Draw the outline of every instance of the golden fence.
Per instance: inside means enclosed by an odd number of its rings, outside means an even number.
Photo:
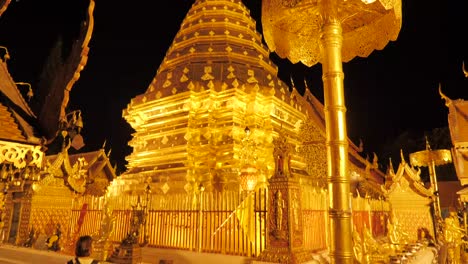
[[[141,244],[147,236],[147,246],[153,247],[177,249],[234,255],[257,256],[265,249],[266,218],[267,212],[267,189],[261,189],[256,192],[249,194],[234,192],[204,192],[194,195],[176,194],[160,195],[156,194],[148,196],[148,201],[140,197],[141,202],[148,208],[146,225],[142,227],[140,238]],[[88,198],[83,197],[76,202],[72,211],[70,223],[70,234],[76,233],[79,226],[79,231],[76,235],[98,234],[104,209],[101,202],[92,201]],[[115,219],[115,230],[110,239],[116,244],[123,240],[129,233],[132,213],[131,207],[135,205],[139,197],[120,197],[113,203],[113,215]],[[80,216],[84,213],[82,209],[84,203],[90,203],[83,218],[82,225],[78,224]],[[128,209],[119,209],[126,206]],[[251,221],[251,225],[245,223]]]
[[[237,192],[202,192],[194,195],[178,194],[152,194],[147,197],[129,196],[120,196],[108,201],[112,206],[115,219],[115,230],[110,239],[116,244],[120,243],[128,234],[131,228],[132,208],[139,199],[147,209],[147,221],[140,231],[140,240],[142,244],[146,235],[149,247],[166,248],[212,253],[256,257],[266,248],[268,189],[260,189],[255,192],[249,194]],[[301,186],[302,196],[303,222],[312,224],[304,224],[304,248],[311,251],[319,251],[327,248],[327,230],[322,227],[328,226],[327,200],[328,196],[327,191]],[[79,235],[92,234],[98,234],[104,209],[104,201],[99,198],[87,198],[83,197],[74,202],[73,208],[70,220],[70,234],[76,233],[80,214],[83,219]],[[353,221],[357,229],[370,224],[374,235],[381,235],[385,232],[384,223],[382,217],[386,218],[389,207],[386,202],[359,197],[353,199]],[[83,203],[88,203],[88,208],[83,216]]]

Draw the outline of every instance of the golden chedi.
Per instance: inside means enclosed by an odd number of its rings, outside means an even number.
[[[261,36],[256,30],[256,24],[241,1],[195,1],[183,22],[154,78],[145,93],[134,97],[122,114],[134,129],[133,139],[129,143],[134,152],[127,156],[128,171],[120,178],[141,183],[150,177],[162,192],[190,192],[198,190],[202,186],[208,191],[215,189],[220,190],[238,188],[238,182],[242,140],[245,136],[244,128],[249,127],[251,131],[251,137],[255,145],[252,161],[257,166],[260,183],[264,183],[274,172],[273,147],[272,142],[278,130],[284,130],[291,142],[298,146],[300,125],[308,119],[304,98],[295,91],[290,92],[288,87],[277,77],[277,68],[269,58],[269,52],[262,42]],[[305,164],[296,152],[292,158],[293,172],[305,175]]]

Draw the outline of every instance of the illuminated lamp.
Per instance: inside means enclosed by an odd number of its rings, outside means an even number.
[[[248,192],[250,192],[254,190],[258,180],[257,169],[256,167],[250,164],[245,164],[241,169],[240,176],[239,174],[240,184],[242,189]]]

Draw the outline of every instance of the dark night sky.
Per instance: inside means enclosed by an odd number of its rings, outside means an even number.
[[[348,136],[358,145],[360,137],[364,142],[364,152],[379,154],[383,147],[405,131],[412,130],[423,135],[424,131],[447,126],[447,109],[438,93],[438,83],[442,84],[443,92],[452,99],[468,99],[468,79],[463,76],[462,62],[468,63],[467,19],[468,15],[467,1],[459,0],[455,1],[435,0],[423,1],[403,0],[403,24],[397,41],[389,43],[384,50],[374,52],[367,58],[356,58],[343,65],[345,77],[345,94],[347,110]],[[107,149],[112,148],[111,160],[119,166],[120,171],[124,170],[124,157],[132,152],[127,143],[131,138],[132,129],[122,117],[122,111],[133,97],[144,92],[154,76],[182,21],[194,0],[148,1],[109,1],[97,0],[94,14],[95,28],[90,45],[89,61],[71,92],[69,110],[82,109],[85,126],[83,132],[86,145],[83,150],[96,150],[107,140]],[[11,57],[8,63],[11,75],[16,82],[29,82],[34,86],[37,82],[42,65],[58,36],[63,36],[65,40],[70,40],[78,30],[81,16],[85,15],[87,1],[75,0],[13,0],[7,10],[0,18],[0,46],[7,46]],[[289,84],[291,73],[296,85],[301,86],[305,77],[313,94],[323,102],[323,90],[321,80],[321,65],[308,68],[300,64],[294,65],[272,54],[272,58],[279,66],[279,77]],[[244,0],[261,33],[260,16],[261,0]]]

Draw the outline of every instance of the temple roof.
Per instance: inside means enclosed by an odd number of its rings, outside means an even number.
[[[450,131],[451,138],[454,145],[457,146],[458,143],[464,143],[462,142],[468,143],[468,101],[463,100],[459,99],[457,100],[452,100],[448,107],[449,109],[448,120]]]
[[[445,105],[449,108],[448,119],[448,123],[452,142],[455,147],[459,145],[466,148],[468,144],[468,101],[461,99],[453,100],[444,94],[442,92],[441,86],[439,86],[439,93],[442,99],[445,100]]]
[[[449,110],[448,119],[448,126],[450,131],[451,139],[454,148],[452,148],[452,158],[458,179],[460,180],[462,186],[468,185],[468,176],[466,172],[468,167],[468,101],[461,99],[453,100],[443,94],[439,86],[439,92]],[[466,196],[465,191],[461,196]],[[467,199],[466,197],[462,199]]]
[[[83,153],[68,155],[68,148],[65,148],[62,152],[56,155],[52,155],[46,156],[46,161],[48,164],[47,172],[55,177],[63,177],[67,184],[74,191],[79,193],[96,195],[99,196],[103,195],[105,190],[112,180],[116,178],[115,170],[110,163],[108,156],[103,149],[95,151]]]
[[[1,48],[5,49],[5,55],[0,60],[0,118],[2,122],[0,130],[0,139],[19,141],[36,144],[42,143],[40,138],[44,138],[51,142],[58,133],[59,128],[59,124],[65,117],[65,108],[67,107],[69,99],[69,94],[74,84],[80,76],[80,72],[84,69],[88,58],[87,55],[89,51],[88,45],[93,31],[93,17],[94,1],[90,0],[89,3],[87,17],[83,22],[79,39],[75,41],[67,58],[61,58],[62,50],[60,44],[51,55],[51,59],[46,66],[41,81],[38,86],[34,91],[35,94],[31,102],[25,100],[17,85],[8,71],[7,62],[9,55],[6,47],[0,46]],[[10,1],[0,1],[0,16]],[[21,83],[28,85],[28,83]]]
[[[134,100],[155,99],[189,91],[201,91],[209,89],[230,89],[239,88],[247,92],[258,91],[264,94],[274,94],[279,97],[285,94],[289,94],[288,88],[277,76],[277,67],[269,58],[269,52],[267,48],[262,42],[261,34],[256,31],[256,24],[245,5],[239,0],[197,0],[187,14],[163,61],[145,94],[138,96]]]
[[[63,47],[61,42],[58,42],[51,52],[42,72],[41,81],[38,83],[37,92],[35,96],[36,108],[35,110],[38,115],[38,121],[41,125],[44,137],[51,141],[57,136],[57,132],[61,129],[59,123],[66,119],[68,103],[70,98],[70,93],[75,84],[79,79],[87,64],[89,49],[89,45],[94,29],[94,17],[93,13],[95,4],[94,0],[89,0],[86,17],[81,22],[80,34],[70,47]],[[67,49],[67,53],[63,52]]]
[[[6,61],[0,60],[0,136],[0,140],[17,141],[25,143],[39,144],[40,142],[37,130],[33,125],[36,117],[26,102],[13,79],[9,73]]]
[[[390,164],[390,168],[387,173],[386,183],[381,187],[387,195],[394,192],[398,189],[411,189],[414,193],[418,194],[422,197],[432,197],[432,192],[430,188],[427,188],[421,180],[420,175],[421,171],[415,169],[408,164],[404,159],[402,154],[402,158],[396,172],[394,171],[392,163]]]

